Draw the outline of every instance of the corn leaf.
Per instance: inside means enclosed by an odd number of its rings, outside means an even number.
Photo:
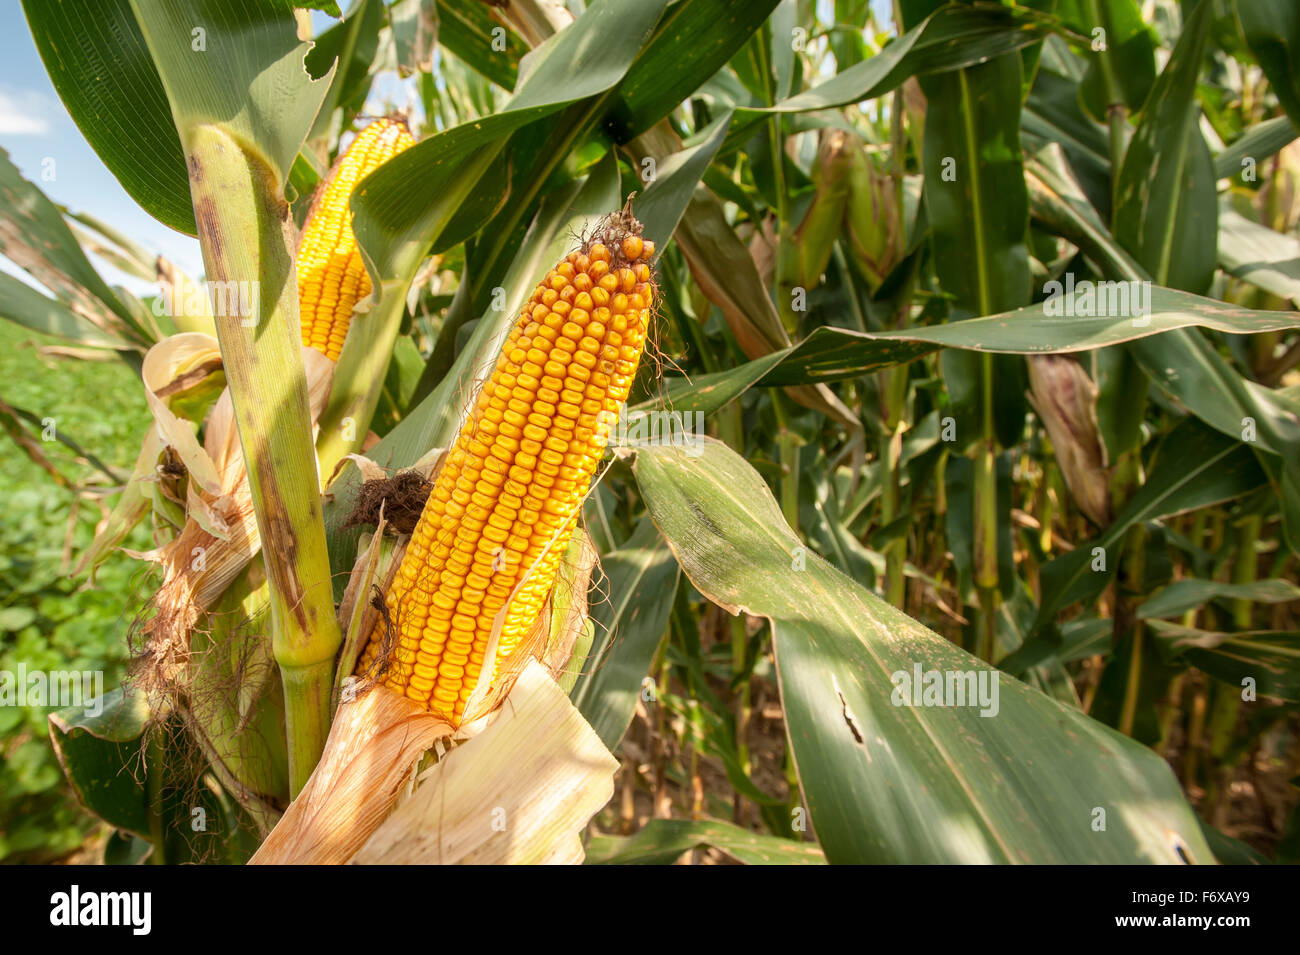
[[[1252,680],[1256,695],[1276,697],[1290,703],[1300,703],[1300,632],[1257,631],[1219,632],[1187,627],[1161,620],[1151,620],[1149,624],[1164,653],[1171,657],[1179,658],[1237,690],[1247,685]]]
[[[571,25],[533,52],[537,60],[503,111],[429,137],[390,161],[360,184],[352,200],[355,234],[376,285],[403,272],[401,265],[419,257],[446,226],[453,213],[505,145],[511,132],[559,111],[569,104],[595,97],[611,89],[623,77],[660,16],[666,0],[644,3],[627,0],[604,0],[593,5]]]
[[[6,273],[0,273],[0,317],[41,333],[60,337],[84,346],[125,349],[131,347],[125,340],[101,330],[82,316],[75,313],[58,301],[45,295],[29,285]]]
[[[692,583],[720,607],[767,617],[772,625],[781,697],[802,791],[815,834],[829,862],[920,863],[987,862],[1208,862],[1212,856],[1167,764],[1148,749],[1005,675],[1000,676],[997,714],[986,718],[973,706],[893,706],[896,674],[915,669],[994,674],[989,667],[882,601],[810,553],[786,525],[770,491],[743,459],[715,440],[701,439],[699,455],[668,446],[637,448],[633,469],[652,516]],[[1104,833],[1091,826],[1099,807],[1107,813]]]
[[[1280,116],[1260,123],[1252,127],[1227,148],[1214,157],[1214,171],[1216,179],[1221,179],[1241,176],[1245,168],[1243,160],[1249,158],[1251,167],[1256,168],[1258,163],[1276,154],[1300,136],[1300,128],[1287,116]]]
[[[591,599],[591,616],[595,629],[595,639],[583,671],[569,696],[608,748],[616,749],[631,722],[644,681],[650,671],[666,631],[679,580],[679,568],[650,519],[644,518],[624,545],[600,558],[603,578],[597,577],[597,589]]]
[[[1221,598],[1238,599],[1264,603],[1278,603],[1300,600],[1300,587],[1286,580],[1268,579],[1236,584],[1204,579],[1187,578],[1175,581],[1153,594],[1138,608],[1137,617],[1145,619],[1179,616],[1186,611]]]
[[[815,843],[790,840],[753,832],[728,823],[712,820],[653,819],[631,837],[595,836],[588,843],[585,863],[595,865],[668,864],[693,849],[712,846],[739,862],[751,865],[825,865],[825,858]]]
[[[1137,319],[1126,315],[1061,316],[1048,314],[1044,302],[1001,314],[949,324],[885,332],[862,332],[826,326],[818,329],[798,344],[723,372],[668,380],[664,400],[677,410],[715,411],[756,385],[765,387],[835,382],[914,360],[944,348],[1007,354],[1058,354],[1085,351],[1157,336],[1165,342],[1166,333],[1197,326],[1231,334],[1255,334],[1267,331],[1300,329],[1300,316],[1292,312],[1248,309],[1170,289],[1150,288],[1150,314]],[[1233,434],[1241,433],[1241,415],[1231,408],[1220,407],[1215,414]],[[1200,385],[1178,388],[1193,399]],[[636,407],[644,409],[657,406],[657,399],[649,399]],[[1206,399],[1207,415],[1216,402]],[[1250,392],[1256,394],[1265,390],[1255,386]]]
[[[452,0],[438,0],[436,5],[437,21],[437,41],[486,78],[506,90],[512,90],[515,86],[520,61],[528,51],[527,45],[513,32],[503,27],[492,18],[487,5],[475,3],[463,3]],[[505,44],[505,50],[494,49],[494,38]]]
[[[1220,212],[1218,256],[1220,266],[1235,276],[1300,307],[1300,240],[1252,221],[1230,209],[1225,209]]]
[[[42,59],[54,85],[83,135],[126,190],[145,210],[170,227],[191,235],[197,235],[185,160],[159,73],[149,52],[129,0],[61,0],[57,3],[24,0],[23,8]],[[105,66],[111,66],[112,80],[104,74]]]
[[[1234,5],[1244,39],[1258,60],[1276,95],[1293,123],[1300,125],[1300,73],[1296,67],[1296,59],[1300,52],[1300,10],[1288,0],[1236,0]]]
[[[4,150],[0,150],[0,252],[52,292],[62,304],[88,324],[100,329],[100,340],[112,340],[129,334],[139,343],[153,341],[153,336],[142,327],[125,304],[95,270],[57,206],[47,198],[35,184],[25,179]],[[31,318],[38,314],[37,303],[19,299],[14,312],[24,312]],[[71,327],[52,315],[52,327]]]
[[[1120,169],[1116,189],[1115,236],[1159,284],[1199,293],[1207,290],[1214,272],[1217,225],[1214,164],[1197,122],[1199,111],[1195,98],[1197,74],[1207,33],[1212,3],[1202,1],[1190,14],[1167,66],[1158,77]]]

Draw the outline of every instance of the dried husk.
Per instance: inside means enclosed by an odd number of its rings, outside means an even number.
[[[343,702],[338,709],[321,759],[306,785],[250,862],[254,864],[337,864],[349,861],[393,808],[422,756],[436,741],[451,735],[453,728],[408,699],[378,685],[355,700]]]
[[[351,861],[358,864],[508,864],[573,863],[583,859],[579,833],[614,794],[613,777],[619,764],[540,663],[530,659],[515,683],[507,702],[480,733],[445,755],[422,775],[414,793],[377,829]]]
[[[578,834],[613,795],[613,776],[619,765],[540,662],[528,659],[503,706],[489,716],[456,729],[382,685],[340,705],[322,759],[305,788],[252,859],[251,864],[386,864],[578,862],[583,858]],[[455,745],[417,778],[415,773],[426,751],[454,736]]]
[[[1028,356],[1027,361],[1031,388],[1029,399],[1048,432],[1064,479],[1082,512],[1101,528],[1110,524],[1109,472],[1105,444],[1101,437],[1096,412],[1098,388],[1080,364],[1067,356]]]
[[[174,417],[146,380],[156,423],[164,442],[177,448],[192,477],[185,506],[189,518],[180,533],[163,547],[135,556],[161,564],[165,576],[153,602],[153,614],[141,627],[142,645],[138,660],[138,679],[149,690],[172,693],[188,659],[190,634],[203,612],[212,606],[260,549],[260,538],[229,390],[223,392],[208,416],[203,446],[180,447],[172,436],[184,432],[194,441],[189,422]],[[316,421],[324,407],[333,375],[333,364],[313,349],[303,348],[312,421]],[[172,361],[172,355],[186,355],[191,363],[203,355],[201,339],[208,339],[215,350],[216,342],[198,332],[170,338],[186,340],[171,353],[164,351],[163,358]],[[195,475],[194,466],[215,475],[204,480]]]

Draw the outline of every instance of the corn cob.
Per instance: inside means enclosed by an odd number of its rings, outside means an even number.
[[[369,295],[372,286],[354,237],[348,204],[355,186],[368,174],[415,142],[401,120],[380,119],[365,126],[337,162],[327,183],[315,201],[304,228],[298,254],[297,273],[302,342],[334,360],[338,359],[350,324],[355,303]]]
[[[457,726],[473,691],[484,677],[494,682],[504,662],[527,641],[544,609],[590,482],[632,383],[644,346],[653,295],[650,264],[655,248],[639,236],[640,224],[628,213],[613,215],[591,239],[551,270],[523,308],[496,363],[447,456],[385,599],[393,633],[385,649],[386,623],[379,623],[359,661],[358,674],[381,671],[380,681]],[[507,607],[492,659],[486,659],[496,617]],[[375,667],[387,651],[387,670]]]

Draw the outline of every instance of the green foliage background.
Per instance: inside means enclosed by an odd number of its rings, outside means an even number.
[[[9,443],[8,453],[0,475],[0,497],[5,503],[0,519],[0,670],[16,671],[20,660],[30,669],[103,670],[105,691],[121,684],[127,652],[124,636],[152,582],[142,565],[118,552],[99,569],[93,587],[71,578],[63,564],[65,540],[74,496]],[[35,347],[54,342],[9,323],[0,323],[0,392],[9,404],[56,420],[56,426],[120,473],[129,473],[150,420],[137,378],[121,361],[66,361],[41,358]],[[97,822],[77,804],[49,744],[47,717],[54,707],[0,707],[0,861],[44,861],[68,854],[81,846]],[[97,506],[82,504],[72,534],[72,561],[90,543],[99,514]],[[63,445],[48,441],[42,448],[64,474],[76,480],[91,472]],[[126,544],[134,550],[151,547],[147,528],[141,525]]]

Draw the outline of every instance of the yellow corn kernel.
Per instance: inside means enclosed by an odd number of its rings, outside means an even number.
[[[356,303],[370,294],[372,286],[352,230],[349,200],[358,182],[389,159],[415,143],[402,121],[382,118],[367,125],[338,160],[328,180],[319,193],[305,223],[298,252],[297,275],[302,342],[334,360],[339,358]]]
[[[653,297],[650,266],[655,246],[639,237],[640,225],[629,213],[613,215],[593,238],[551,270],[522,309],[491,374],[447,456],[386,597],[392,634],[381,619],[361,656],[357,672],[364,677],[387,651],[389,666],[377,679],[456,726],[480,681],[494,681],[515,652],[532,652],[525,644],[547,604],[572,531],[621,404],[626,400],[645,341]],[[621,300],[617,320],[572,322],[569,302],[583,299],[589,306],[607,278]],[[504,607],[503,624],[492,660],[486,659],[495,619]]]

